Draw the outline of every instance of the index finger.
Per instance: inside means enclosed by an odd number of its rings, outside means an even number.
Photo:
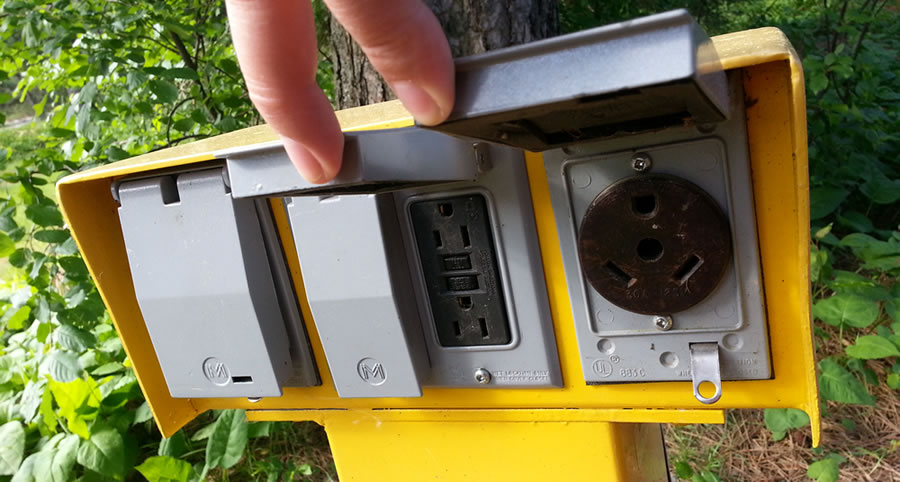
[[[251,99],[262,116],[281,136],[287,153],[303,177],[314,184],[330,181],[340,169],[343,147],[343,136],[331,105],[316,83],[317,54],[312,5],[310,1],[282,0],[225,0],[236,52]]]

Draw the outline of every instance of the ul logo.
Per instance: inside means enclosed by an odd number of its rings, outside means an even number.
[[[604,378],[609,377],[612,373],[612,365],[607,361],[598,359],[593,362],[592,367],[593,371],[599,376]]]
[[[358,362],[357,369],[358,374],[362,380],[374,386],[382,385],[386,380],[386,376],[384,368],[382,364],[376,360],[371,358],[364,358]]]
[[[213,357],[205,359],[202,365],[202,370],[206,378],[215,385],[226,385],[230,381],[230,377],[228,369],[224,363]]]

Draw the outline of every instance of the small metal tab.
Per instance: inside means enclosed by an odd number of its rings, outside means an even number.
[[[695,398],[702,403],[707,404],[712,404],[716,402],[720,399],[722,392],[718,345],[717,343],[690,343],[692,385]],[[700,385],[706,382],[713,384],[715,388],[715,393],[710,397],[704,397],[699,390]]]

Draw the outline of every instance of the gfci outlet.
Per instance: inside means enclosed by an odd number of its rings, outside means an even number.
[[[544,154],[586,382],[590,384],[677,380],[711,381],[717,388],[715,397],[696,397],[709,404],[721,394],[720,380],[765,379],[771,376],[769,353],[760,276],[752,188],[746,144],[746,130],[743,115],[734,115],[728,120],[715,124],[676,127],[663,131],[578,145]],[[744,113],[740,78],[729,78],[732,112]],[[712,375],[699,380],[691,374],[708,369]]]
[[[472,194],[417,202],[410,205],[410,217],[415,233],[425,283],[439,341],[442,346],[471,346],[508,344],[511,338],[500,280],[498,264],[486,201],[482,194]]]

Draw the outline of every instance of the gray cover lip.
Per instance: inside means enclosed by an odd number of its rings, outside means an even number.
[[[311,184],[302,177],[291,162],[280,141],[255,145],[213,153],[217,157],[226,157],[232,192],[235,199],[272,196],[295,196],[329,194],[366,194],[389,191],[425,184],[472,180],[478,176],[477,159],[473,141],[415,127],[392,129],[346,132],[342,166],[336,178],[324,184]]]

